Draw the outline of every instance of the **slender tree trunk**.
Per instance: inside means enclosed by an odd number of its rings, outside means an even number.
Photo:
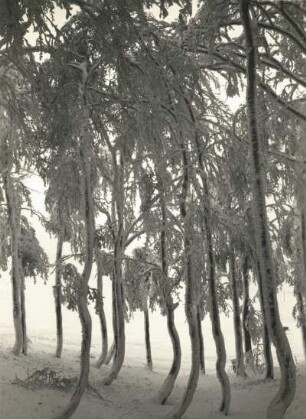
[[[264,303],[263,296],[263,292],[262,279],[259,268],[259,262],[257,262],[256,275],[258,279],[259,293],[262,316],[263,328],[262,332],[263,340],[263,351],[265,362],[265,379],[274,379],[274,366],[272,353],[271,346],[271,339],[269,330],[268,325],[267,312]]]
[[[86,106],[83,117],[84,118],[83,125],[80,135],[80,161],[82,169],[81,186],[85,227],[85,261],[83,271],[80,280],[78,295],[78,309],[82,330],[81,356],[80,373],[77,384],[71,399],[64,411],[57,418],[62,419],[70,418],[76,410],[87,386],[90,370],[90,351],[91,343],[92,323],[90,313],[88,309],[87,299],[88,291],[88,284],[92,270],[94,250],[95,226],[92,184],[91,152],[90,139],[88,132],[89,111],[86,105],[85,90],[83,96],[84,105]],[[86,80],[84,80],[83,89],[85,85]]]
[[[192,356],[191,361],[191,369],[187,386],[180,403],[178,407],[174,412],[172,417],[178,419],[186,412],[192,401],[198,382],[200,367],[200,345],[197,321],[196,304],[196,297],[195,292],[196,286],[193,268],[192,247],[192,239],[193,235],[192,228],[192,221],[187,209],[187,200],[189,193],[190,184],[187,153],[183,142],[182,146],[183,182],[180,207],[180,211],[183,222],[184,230],[184,236],[183,240],[184,244],[185,276],[185,311],[188,324],[191,343],[191,352]]]
[[[245,377],[246,375],[244,361],[242,331],[240,313],[240,308],[238,291],[237,286],[237,277],[236,266],[235,253],[233,247],[230,252],[229,264],[230,274],[231,287],[233,307],[233,311],[234,329],[235,337],[236,359],[237,364],[236,367],[236,372],[237,376],[241,376]]]
[[[244,339],[244,343],[246,358],[246,362],[252,365],[253,354],[252,349],[252,342],[248,324],[249,324],[249,318],[250,314],[249,309],[250,300],[249,293],[249,260],[247,255],[244,258],[242,270],[243,280],[243,304],[242,319],[242,323]]]
[[[62,312],[61,298],[62,290],[61,274],[62,268],[62,260],[61,262],[63,248],[64,234],[63,227],[58,234],[57,243],[56,257],[55,280],[54,295],[55,303],[56,325],[57,338],[56,355],[57,358],[60,358],[62,354],[63,344],[63,335]]]
[[[297,305],[298,309],[299,321],[301,329],[303,345],[305,359],[306,357],[306,321],[305,308],[302,291],[298,290],[296,295],[297,297]]]
[[[198,305],[197,310],[197,320],[199,337],[200,347],[200,368],[202,373],[204,374],[206,373],[205,362],[205,361],[204,342],[202,329],[202,325],[200,308]]]
[[[271,332],[272,341],[275,346],[281,373],[281,380],[279,390],[271,402],[268,408],[268,418],[276,417],[282,418],[292,402],[294,398],[296,387],[296,370],[289,342],[280,320],[277,297],[277,293],[273,268],[272,253],[267,219],[265,189],[266,176],[264,168],[263,149],[258,128],[256,96],[256,73],[257,69],[256,56],[256,43],[253,32],[253,24],[251,20],[250,9],[250,0],[240,0],[240,5],[241,15],[246,41],[247,69],[247,103],[250,149],[251,147],[251,165],[253,184],[253,206],[255,226],[256,246],[259,257],[259,265],[262,278],[264,307],[267,309],[268,319],[268,325]]]
[[[12,169],[11,153],[6,145],[3,149],[5,148],[7,152],[6,173],[3,174],[3,182],[7,205],[9,223],[10,227],[10,240],[11,244],[12,266],[11,272],[12,284],[13,310],[13,315],[15,334],[15,342],[13,352],[16,356],[19,356],[21,352],[23,344],[23,336],[21,320],[21,307],[20,296],[21,282],[19,264],[19,224],[20,222],[17,208],[15,200],[15,193],[12,179],[11,178],[10,173]]]
[[[300,278],[298,279],[299,283],[297,285],[297,303],[301,328],[303,344],[305,360],[306,358],[306,319],[305,306],[306,274],[306,217],[304,208],[305,202],[304,202],[301,209],[301,241],[302,259],[301,264],[302,266]]]
[[[120,163],[118,167],[116,156],[114,156],[114,193],[114,197],[116,204],[116,209],[118,225],[118,229],[114,249],[114,273],[113,277],[114,285],[115,308],[116,320],[114,326],[115,352],[114,361],[110,372],[104,381],[104,385],[110,385],[117,377],[123,364],[125,356],[125,330],[124,307],[124,301],[122,279],[123,279],[122,270],[122,265],[124,250],[124,216],[123,212],[124,208],[124,164],[121,151],[119,157]]]
[[[108,365],[111,361],[114,356],[115,352],[115,342],[113,342],[109,349],[104,363],[106,364],[104,365]]]
[[[161,259],[163,278],[163,295],[166,307],[167,323],[167,328],[171,341],[173,352],[173,361],[169,372],[158,393],[157,399],[160,404],[165,404],[172,391],[181,366],[181,346],[178,332],[175,325],[174,316],[174,305],[170,287],[168,282],[167,245],[167,236],[166,232],[167,224],[166,205],[164,197],[164,188],[160,177],[160,201],[162,217],[162,229],[160,235]]]
[[[210,315],[213,335],[216,347],[217,357],[216,368],[217,376],[221,385],[222,393],[222,400],[219,410],[228,416],[231,400],[231,391],[229,379],[225,370],[226,362],[226,353],[224,339],[221,327],[217,296],[216,279],[216,270],[213,243],[213,238],[211,226],[212,222],[209,193],[203,157],[203,152],[196,128],[196,124],[191,105],[187,98],[184,98],[189,110],[190,116],[195,128],[195,142],[196,152],[198,159],[198,166],[200,170],[201,184],[201,189],[196,178],[192,180],[202,207],[203,213],[203,222],[201,226],[203,235],[206,239],[209,276],[208,274],[209,297]]]
[[[144,314],[144,326],[145,334],[146,354],[147,366],[151,371],[153,367],[153,366],[151,350],[150,331],[149,312],[147,308],[145,308],[143,312]]]
[[[108,347],[108,340],[107,325],[105,313],[104,309],[103,294],[103,279],[101,261],[97,260],[97,297],[96,310],[99,317],[100,324],[101,330],[102,345],[102,349],[101,354],[96,365],[99,369],[105,362],[107,357]]]
[[[208,259],[208,275],[209,297],[209,305],[213,336],[215,342],[217,355],[216,368],[217,376],[220,382],[222,391],[222,398],[219,410],[225,414],[223,415],[228,415],[231,401],[231,390],[228,376],[225,370],[226,362],[226,352],[224,339],[221,327],[221,325],[218,304],[216,281],[216,269],[213,245],[213,240],[211,228],[211,212],[209,202],[208,188],[206,179],[202,177],[204,201],[203,204],[202,202],[204,215],[204,225],[203,232],[206,236],[206,240]]]
[[[22,342],[22,353],[27,356],[28,350],[27,334],[26,317],[25,294],[25,280],[22,268],[22,261],[20,257],[19,259],[20,279],[21,279],[20,294],[21,313],[21,317],[22,335],[23,333]]]

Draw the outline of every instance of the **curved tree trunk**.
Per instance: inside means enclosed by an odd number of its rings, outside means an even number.
[[[101,268],[101,261],[97,260],[96,264],[97,266],[97,297],[96,310],[99,317],[100,324],[101,330],[102,345],[102,349],[101,354],[96,365],[99,369],[105,362],[107,357],[108,347],[108,340],[107,325],[105,313],[104,309],[103,294],[103,277]]]
[[[15,193],[13,183],[10,174],[12,167],[11,154],[7,146],[2,148],[7,151],[7,156],[8,158],[5,165],[6,169],[6,173],[3,176],[3,182],[6,198],[10,230],[11,251],[12,259],[12,267],[11,271],[12,285],[13,309],[13,317],[15,333],[15,342],[13,352],[16,356],[20,355],[23,344],[23,336],[21,320],[21,307],[20,296],[21,282],[19,264],[19,254],[18,250],[19,246],[19,217],[15,200]]]
[[[263,292],[262,279],[259,268],[259,262],[257,262],[256,275],[258,279],[259,293],[262,316],[263,328],[262,332],[263,342],[263,351],[265,362],[265,379],[274,379],[274,369],[272,352],[271,347],[271,342],[270,333],[268,328],[268,324],[267,313],[264,303],[263,296]]]
[[[124,250],[124,178],[124,163],[122,153],[120,152],[119,160],[120,160],[119,166],[115,155],[113,160],[114,166],[114,193],[113,197],[116,204],[116,208],[118,228],[114,248],[114,265],[113,284],[115,309],[113,312],[113,316],[115,313],[114,330],[115,351],[114,360],[110,371],[104,382],[105,385],[110,385],[117,377],[123,364],[125,356],[125,330],[124,305],[122,265]]]
[[[249,309],[250,300],[249,293],[249,259],[245,255],[242,268],[243,282],[243,303],[242,320],[242,324],[244,339],[244,343],[246,359],[246,362],[252,366],[253,364],[252,359],[253,361],[252,343],[251,336],[249,330],[249,318],[250,314]]]
[[[108,351],[107,355],[105,359],[105,365],[108,365],[111,361],[114,356],[115,352],[115,342],[113,342]]]
[[[175,325],[174,316],[174,305],[170,287],[168,282],[167,245],[167,237],[166,230],[167,224],[166,205],[164,197],[164,188],[162,183],[162,179],[160,176],[160,200],[162,219],[162,229],[160,235],[161,262],[162,266],[163,280],[163,295],[166,307],[167,323],[167,328],[171,341],[173,352],[173,361],[169,372],[158,393],[157,399],[160,404],[165,404],[172,391],[181,366],[181,348],[179,335]]]
[[[192,401],[198,382],[200,367],[200,347],[196,309],[196,297],[195,292],[196,286],[193,268],[192,247],[192,240],[193,234],[192,221],[190,215],[187,211],[187,200],[189,193],[190,184],[187,153],[185,149],[184,143],[181,144],[182,150],[183,178],[182,192],[181,196],[180,211],[183,222],[184,230],[183,247],[184,245],[185,275],[185,311],[188,324],[191,343],[191,368],[186,390],[185,391],[178,407],[174,412],[172,417],[178,419],[186,412]]]
[[[88,309],[87,299],[88,291],[88,284],[92,270],[94,250],[95,225],[93,201],[91,157],[90,139],[88,135],[88,125],[89,116],[88,112],[84,112],[84,119],[82,132],[80,134],[80,161],[82,169],[81,186],[85,227],[85,259],[84,268],[80,280],[78,295],[78,309],[82,330],[81,358],[80,369],[80,373],[77,384],[71,399],[64,411],[57,418],[62,419],[70,418],[76,410],[80,402],[86,387],[87,387],[90,370],[90,351],[91,343],[92,323],[90,313]],[[84,97],[84,104],[86,102]]]
[[[228,415],[231,401],[231,390],[228,376],[225,370],[226,362],[226,352],[223,334],[221,329],[221,325],[218,304],[216,282],[216,271],[213,246],[210,217],[210,210],[208,206],[208,193],[206,179],[204,185],[206,206],[204,208],[204,218],[208,257],[208,261],[209,273],[208,277],[209,293],[210,317],[211,317],[212,329],[214,339],[216,347],[217,356],[216,367],[217,376],[220,382],[222,391],[222,398],[219,410],[225,414],[223,415]]]
[[[242,331],[240,313],[240,308],[238,291],[237,286],[237,277],[236,266],[235,253],[233,247],[230,251],[229,264],[230,274],[231,290],[232,294],[233,310],[234,329],[235,337],[236,361],[236,372],[237,376],[241,376],[245,377],[246,375],[244,361]],[[231,243],[231,247],[233,246]]]
[[[205,361],[204,342],[202,329],[202,325],[200,308],[198,305],[197,310],[197,320],[199,337],[200,347],[200,368],[202,373],[204,374],[206,373],[205,362]]]
[[[200,202],[202,207],[203,215],[203,222],[201,226],[203,237],[206,237],[206,241],[208,262],[208,275],[209,297],[210,315],[213,335],[216,347],[217,357],[216,368],[217,376],[220,382],[222,391],[222,400],[219,410],[228,416],[231,400],[231,391],[229,379],[225,370],[226,362],[226,353],[224,339],[221,327],[217,296],[216,279],[216,269],[213,244],[213,238],[211,226],[212,225],[209,192],[203,158],[203,148],[201,146],[197,131],[195,129],[195,144],[201,181],[202,185],[200,185],[195,177],[193,177],[193,183]],[[196,123],[190,102],[185,96],[184,99],[188,106],[190,115],[195,127]]]
[[[247,109],[248,115],[249,137],[251,152],[251,165],[253,184],[253,206],[255,226],[256,246],[259,257],[259,262],[260,272],[262,276],[263,294],[263,302],[268,314],[268,325],[271,332],[272,341],[275,346],[281,373],[281,380],[279,390],[271,402],[268,408],[268,418],[276,417],[282,418],[292,402],[294,398],[296,387],[296,370],[289,342],[280,320],[275,279],[267,217],[265,190],[266,175],[264,170],[263,149],[258,128],[257,114],[256,95],[257,86],[256,81],[256,70],[257,66],[256,59],[256,41],[254,40],[253,27],[250,12],[250,0],[240,0],[240,7],[246,42],[247,68]]]
[[[145,308],[143,312],[144,314],[144,322],[145,336],[146,352],[146,356],[147,366],[151,371],[153,367],[153,366],[151,350],[150,331],[149,312],[147,308]]]
[[[219,410],[225,414],[223,415],[228,415],[231,401],[231,390],[228,376],[225,370],[226,364],[226,352],[224,338],[221,327],[216,284],[216,268],[213,244],[213,239],[211,227],[211,212],[209,198],[208,188],[202,156],[200,152],[200,145],[197,141],[198,158],[199,166],[201,170],[202,190],[198,189],[196,180],[194,178],[194,184],[201,203],[203,214],[203,222],[201,226],[203,237],[206,237],[208,276],[208,283],[209,311],[211,320],[213,337],[215,343],[217,356],[216,367],[217,376],[221,386],[222,394],[222,398]]]
[[[21,315],[21,320],[22,332],[23,336],[22,338],[23,342],[22,347],[22,353],[27,356],[28,350],[27,334],[26,317],[25,296],[25,280],[24,275],[22,269],[22,263],[21,258],[19,258],[20,278],[21,279],[20,294]]]
[[[63,346],[63,335],[62,312],[61,299],[62,289],[61,276],[62,264],[62,260],[61,262],[63,247],[64,233],[62,228],[58,235],[57,243],[56,258],[55,280],[54,295],[55,303],[56,325],[57,340],[56,353],[56,357],[59,358],[61,357]]]
[[[167,310],[167,326],[171,341],[173,350],[173,359],[171,367],[169,372],[159,391],[157,398],[160,404],[165,404],[172,391],[181,366],[181,348],[179,336],[175,325],[174,318],[174,309],[169,307]]]

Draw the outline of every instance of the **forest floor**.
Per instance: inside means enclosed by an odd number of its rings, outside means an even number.
[[[56,359],[53,354],[54,346],[48,338],[35,338],[29,349],[29,355],[17,357],[12,354],[10,345],[12,340],[5,335],[1,335],[0,352],[0,419],[20,419],[49,418],[56,417],[69,400],[72,390],[68,391],[51,388],[46,385],[33,385],[25,386],[25,381],[33,372],[38,370],[55,371],[59,376],[67,378],[77,376],[79,369],[79,355],[75,348],[67,346],[63,353],[62,359]],[[73,417],[78,419],[157,418],[170,414],[172,409],[179,401],[188,379],[188,371],[184,370],[180,375],[175,389],[166,406],[161,406],[155,401],[155,397],[166,373],[156,365],[153,371],[141,366],[127,365],[123,367],[119,377],[112,385],[107,387],[103,385],[103,379],[107,374],[109,367],[103,366],[100,370],[93,366],[96,360],[93,354],[90,381],[92,388],[99,392],[103,399],[92,393],[85,394],[79,407]],[[232,402],[230,414],[230,418],[263,418],[268,404],[278,389],[279,380],[264,382],[259,376],[240,379],[231,374],[232,394]],[[222,416],[218,411],[220,399],[220,387],[214,374],[210,373],[205,375],[201,374],[198,387],[193,401],[184,418],[217,418]],[[305,418],[306,406],[306,377],[305,364],[299,364],[296,398],[285,416],[289,418]]]

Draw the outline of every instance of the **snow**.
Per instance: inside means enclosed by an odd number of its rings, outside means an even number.
[[[12,383],[16,377],[23,380],[36,369],[41,369],[47,366],[67,377],[76,376],[79,370],[79,348],[77,340],[70,340],[66,342],[62,360],[54,357],[55,338],[49,335],[33,335],[29,356],[15,357],[11,351],[13,336],[11,331],[1,332],[0,357],[1,367],[0,380],[1,396],[0,419],[22,419],[55,417],[67,403],[71,394],[64,391],[47,388],[28,389]],[[137,361],[138,346],[130,343],[128,360],[116,381],[110,386],[103,386],[103,379],[106,375],[109,367],[103,366],[100,370],[94,367],[94,363],[97,358],[97,350],[93,348],[90,384],[103,395],[104,401],[86,392],[78,409],[73,417],[77,419],[110,418],[155,418],[167,416],[171,413],[171,409],[180,399],[188,378],[188,372],[184,367],[179,377],[173,393],[166,406],[161,406],[155,401],[155,397],[166,373],[165,365],[155,356],[155,369],[151,372]],[[240,379],[231,375],[232,399],[232,405],[230,413],[230,418],[257,417],[265,417],[265,411],[269,402],[277,390],[279,380],[265,382],[258,377],[252,377],[245,379]],[[184,417],[189,419],[202,418],[217,418],[222,416],[218,411],[220,399],[220,387],[212,370],[206,375],[200,375],[198,388],[191,406]],[[291,418],[301,418],[305,416],[306,402],[304,391],[306,382],[305,365],[299,364],[297,392],[294,402],[288,411],[286,417]]]

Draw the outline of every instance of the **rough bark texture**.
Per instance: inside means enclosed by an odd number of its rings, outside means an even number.
[[[249,263],[247,255],[243,262],[242,272],[243,278],[243,305],[242,318],[242,322],[244,341],[245,352],[246,358],[246,362],[252,364],[252,342],[251,337],[248,326],[249,318],[250,313],[249,312],[250,297],[249,296]]]
[[[185,274],[185,311],[188,324],[191,343],[191,352],[192,356],[191,363],[191,368],[188,383],[182,398],[178,407],[174,412],[172,417],[178,419],[186,412],[192,401],[198,382],[200,367],[200,348],[195,301],[196,301],[195,290],[195,279],[193,270],[192,247],[192,223],[187,208],[187,200],[189,192],[189,175],[187,154],[183,144],[182,145],[183,182],[180,211],[184,227],[184,236],[183,240],[184,244]]]
[[[246,376],[244,361],[242,331],[240,313],[240,308],[238,291],[237,284],[237,276],[235,254],[233,247],[230,252],[229,267],[230,271],[231,293],[232,293],[233,311],[234,330],[235,338],[236,360],[236,372],[237,376]]]
[[[147,308],[145,309],[144,310],[144,325],[145,335],[146,355],[147,366],[151,371],[153,367],[151,348],[150,333],[150,331],[149,312]]]
[[[15,201],[15,193],[13,183],[10,174],[12,167],[12,163],[9,150],[7,150],[8,159],[6,162],[6,173],[3,174],[3,182],[7,205],[8,215],[10,227],[11,254],[12,256],[12,267],[11,271],[12,285],[13,311],[13,317],[15,333],[15,342],[13,352],[16,356],[20,355],[23,344],[23,336],[21,320],[21,309],[20,296],[21,280],[20,276],[18,248],[19,244],[19,216],[17,212],[17,207]]]
[[[101,354],[96,365],[99,369],[105,362],[107,357],[108,347],[108,337],[106,317],[105,315],[103,297],[103,279],[101,261],[97,260],[97,297],[96,310],[99,317],[101,332],[102,345],[102,349]]]
[[[296,370],[289,342],[280,320],[273,264],[266,209],[265,187],[266,177],[264,168],[263,149],[257,123],[256,87],[256,43],[254,39],[253,28],[250,12],[250,0],[240,0],[240,7],[246,42],[247,68],[247,103],[250,149],[251,149],[251,165],[253,184],[253,208],[255,225],[256,247],[259,257],[259,266],[262,277],[264,307],[267,309],[268,326],[271,333],[272,340],[275,347],[281,372],[281,378],[279,390],[271,402],[268,408],[268,418],[276,417],[282,418],[294,398],[296,386]]]
[[[160,404],[165,404],[174,387],[175,382],[179,372],[181,364],[181,346],[178,332],[175,325],[174,316],[174,307],[173,300],[167,277],[168,275],[167,252],[167,237],[166,230],[167,224],[166,209],[166,205],[164,197],[164,191],[161,178],[160,183],[160,201],[162,217],[162,229],[160,235],[161,258],[163,278],[163,295],[166,307],[167,323],[167,328],[171,341],[173,352],[173,361],[169,372],[158,393],[157,399]]]
[[[202,325],[200,308],[198,305],[197,310],[197,320],[199,337],[200,349],[200,368],[202,373],[204,374],[206,373],[205,362],[205,361],[204,342],[202,329]]]
[[[92,326],[91,318],[87,303],[88,285],[92,269],[94,249],[95,225],[93,202],[93,196],[92,187],[90,137],[88,134],[88,122],[89,116],[87,110],[84,113],[84,120],[82,130],[80,134],[80,161],[82,169],[82,183],[81,187],[84,210],[85,234],[85,261],[83,271],[80,280],[78,292],[78,311],[82,329],[81,357],[79,378],[75,389],[71,399],[64,411],[57,418],[62,419],[70,418],[76,410],[81,400],[88,382],[90,367],[90,353]],[[84,97],[84,104],[86,104],[86,100]]]
[[[61,295],[62,291],[61,274],[62,260],[61,262],[63,247],[63,235],[65,234],[61,230],[58,235],[57,242],[56,258],[55,279],[54,295],[55,303],[56,325],[57,340],[56,353],[56,357],[59,358],[61,357],[63,345],[63,331],[62,316]]]

